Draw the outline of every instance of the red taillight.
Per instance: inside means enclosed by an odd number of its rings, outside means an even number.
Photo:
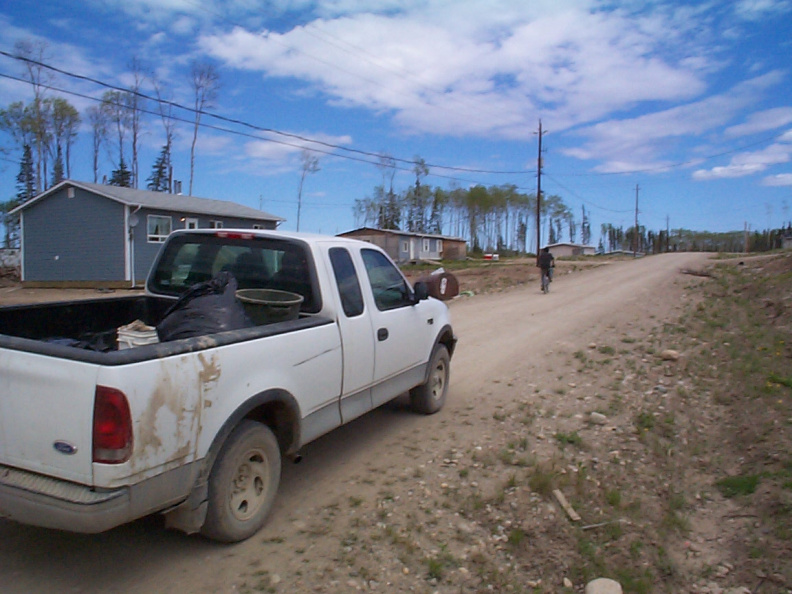
[[[128,460],[132,450],[132,427],[131,416],[128,403],[124,394],[119,390],[103,386],[96,386],[93,427],[93,461],[97,462],[115,464],[122,463]]]

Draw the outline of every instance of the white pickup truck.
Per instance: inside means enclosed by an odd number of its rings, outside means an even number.
[[[427,284],[416,281],[414,289],[384,252],[368,243],[342,238],[243,230],[194,230],[174,232],[163,246],[147,280],[145,295],[0,308],[0,516],[23,523],[76,532],[97,533],[159,511],[165,514],[167,526],[229,543],[248,538],[264,525],[279,486],[282,458],[299,456],[300,446],[408,391],[415,411],[428,414],[438,411],[446,400],[450,361],[456,342],[445,303],[428,296]],[[116,329],[136,320],[156,327],[182,294],[227,269],[241,288],[275,288],[300,294],[303,298],[298,318],[123,349],[113,347]]]

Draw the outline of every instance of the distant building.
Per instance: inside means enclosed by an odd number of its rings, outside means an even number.
[[[467,257],[466,248],[466,241],[460,238],[448,237],[440,235],[363,227],[355,230],[339,234],[339,236],[349,237],[369,242],[383,249],[395,262],[400,263],[424,260],[463,260]]]
[[[229,228],[274,229],[285,219],[233,202],[66,180],[10,211],[20,215],[21,257],[21,279],[27,286],[126,287],[144,282],[153,261],[166,237],[174,230],[196,228]]]
[[[589,245],[585,245],[570,243],[555,243],[547,246],[551,254],[556,258],[560,257],[589,255],[596,255],[596,247]]]

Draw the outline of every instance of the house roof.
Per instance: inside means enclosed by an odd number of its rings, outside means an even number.
[[[576,247],[586,249],[597,249],[591,245],[571,243],[572,242],[560,242],[558,243],[550,244],[545,246],[549,248],[565,246]]]
[[[14,209],[12,213],[24,210],[38,201],[57,192],[66,187],[76,187],[129,206],[138,206],[147,208],[182,212],[188,214],[198,214],[233,217],[280,222],[286,220],[266,212],[245,206],[234,202],[144,190],[69,180],[65,180]]]
[[[346,236],[364,232],[371,232],[375,233],[422,238],[431,238],[455,241],[465,241],[464,239],[457,237],[453,237],[437,234],[413,232],[398,230],[363,227],[339,234],[339,236]]]

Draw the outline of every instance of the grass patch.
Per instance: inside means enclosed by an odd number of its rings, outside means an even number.
[[[716,486],[720,492],[725,497],[730,498],[749,495],[754,493],[759,483],[759,475],[742,475],[736,476],[726,477],[717,481]]]
[[[562,446],[571,445],[578,447],[582,446],[583,441],[576,430],[570,433],[560,432],[555,433],[554,437]]]

